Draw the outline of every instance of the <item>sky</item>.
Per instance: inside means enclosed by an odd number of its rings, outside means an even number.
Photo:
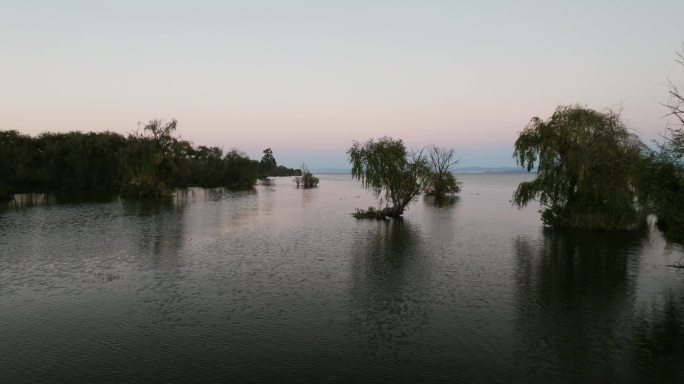
[[[624,123],[646,142],[664,133],[668,79],[684,84],[684,69],[673,60],[684,42],[684,0],[620,1],[450,1],[446,0],[244,1],[63,1],[0,0],[0,130],[16,130],[25,133],[108,130],[127,134],[151,119],[178,119],[178,134],[197,145],[239,148],[257,160],[269,146],[280,164],[294,167],[305,161],[310,168],[346,168],[346,151],[354,142],[385,136],[400,138],[411,149],[433,144],[455,149],[462,166],[515,166],[511,153],[516,137],[534,115],[547,119],[558,105],[579,104],[599,110],[621,107]]]

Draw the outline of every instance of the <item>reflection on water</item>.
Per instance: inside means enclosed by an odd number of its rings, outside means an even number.
[[[350,215],[354,208],[372,206],[375,201],[347,176],[322,176],[319,189],[297,189],[287,177],[249,191],[185,188],[169,199],[70,202],[53,197],[27,197],[11,209],[0,210],[0,382],[356,382],[466,382],[481,383],[684,382],[684,271],[665,266],[684,256],[680,247],[668,246],[656,230],[633,233],[543,232],[535,207],[517,211],[508,201],[515,187],[526,175],[463,175],[464,187],[461,197],[441,204],[428,197],[411,205],[403,220],[354,220]]]
[[[684,292],[665,292],[665,298],[663,306],[657,310],[652,308],[644,311],[637,316],[635,327],[635,351],[631,366],[632,371],[639,382],[681,382],[684,377],[684,326]]]
[[[555,303],[564,305],[573,300],[584,303],[587,297],[593,298],[597,295],[601,296],[610,295],[610,292],[625,292],[628,274],[636,273],[634,260],[643,246],[647,233],[643,231],[634,233],[609,233],[578,231],[558,231],[544,230],[541,242],[533,243],[525,237],[516,238],[515,245],[518,264],[516,274],[519,285],[529,286],[534,285],[542,298],[558,299],[562,301]]]
[[[460,201],[460,196],[456,195],[448,195],[441,198],[437,198],[434,196],[429,196],[425,195],[427,196],[423,196],[423,200],[424,204],[436,207],[443,208],[453,207],[455,205]]]
[[[170,198],[161,199],[122,200],[123,214],[131,230],[130,234],[131,244],[138,246],[130,252],[139,255],[148,255],[150,260],[156,265],[172,262],[177,259],[178,250],[182,247],[184,238],[184,210],[187,200],[182,198]]]
[[[176,201],[180,202],[197,201],[211,201],[215,202],[227,199],[233,199],[243,197],[256,196],[256,190],[252,188],[248,189],[234,190],[218,187],[220,188],[208,188],[204,189],[196,188],[191,188],[177,189],[175,193]]]
[[[11,200],[0,202],[0,213],[5,210],[18,210],[36,207],[44,207],[59,204],[74,204],[81,205],[87,203],[106,203],[114,201],[118,198],[110,193],[87,192],[89,193],[61,193],[57,194],[33,193],[18,194],[13,196]]]
[[[524,237],[515,238],[516,259],[516,359],[521,375],[531,382],[631,382],[637,379],[648,379],[666,378],[674,372],[684,372],[678,367],[684,359],[681,348],[671,359],[656,358],[663,366],[634,362],[643,354],[652,355],[642,347],[652,345],[664,346],[660,340],[650,343],[651,333],[642,331],[644,326],[650,329],[659,325],[644,323],[644,318],[635,315],[634,309],[637,304],[637,282],[640,269],[640,257],[648,235],[646,231],[635,233],[560,232],[544,231],[541,240],[534,241]],[[682,307],[669,300],[667,309],[662,312],[671,327],[666,332],[681,346],[682,323],[669,321],[682,314]],[[634,374],[642,371],[645,366],[649,367],[647,376]]]
[[[359,336],[360,347],[364,352],[382,360],[387,360],[397,364],[409,360],[411,355],[411,342],[419,331],[427,316],[425,309],[417,299],[416,295],[422,274],[417,271],[420,267],[420,236],[409,222],[399,219],[374,222],[367,226],[367,232],[354,247],[352,254],[352,268],[353,284],[352,293],[354,300],[352,323]]]

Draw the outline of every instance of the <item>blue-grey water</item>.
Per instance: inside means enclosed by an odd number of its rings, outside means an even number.
[[[318,189],[297,189],[289,178],[277,178],[273,186],[260,185],[250,192],[192,189],[178,192],[173,199],[138,201],[111,199],[88,201],[37,196],[0,208],[0,383],[287,382],[641,383],[684,383],[684,271],[667,265],[684,261],[682,247],[667,243],[655,228],[636,233],[549,232],[542,228],[536,205],[518,211],[509,201],[516,186],[527,174],[458,175],[464,183],[460,198],[440,204],[420,196],[400,221],[355,220],[349,213],[375,202],[349,175],[323,175]]]

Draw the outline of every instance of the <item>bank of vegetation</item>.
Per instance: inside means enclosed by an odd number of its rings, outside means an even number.
[[[7,200],[17,193],[52,193],[97,192],[119,194],[125,197],[157,197],[170,195],[174,189],[193,186],[204,187],[251,188],[259,177],[298,175],[300,171],[277,165],[271,149],[264,150],[264,157],[260,160],[252,160],[244,152],[234,149],[225,153],[219,147],[194,146],[189,142],[176,136],[177,121],[152,120],[141,129],[126,136],[114,132],[92,133],[71,132],[67,133],[46,133],[33,137],[14,131],[0,131],[0,200]]]

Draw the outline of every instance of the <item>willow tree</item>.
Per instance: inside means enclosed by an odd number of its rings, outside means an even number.
[[[542,217],[544,224],[554,227],[612,230],[621,229],[634,229],[645,222],[645,211],[642,196],[637,187],[640,169],[643,164],[642,154],[643,144],[633,135],[629,133],[616,112],[609,111],[602,113],[576,105],[559,107],[546,122],[535,116],[520,135],[515,144],[514,156],[518,164],[530,171],[538,167],[537,179],[519,184],[512,201],[519,207],[523,207],[533,200],[539,201],[543,208]]]
[[[384,137],[377,140],[372,139],[364,143],[354,142],[352,147],[347,151],[352,169],[352,177],[360,181],[365,189],[369,189],[384,207],[378,210],[371,208],[367,211],[357,211],[355,217],[397,217],[402,215],[410,202],[421,192],[431,176],[431,172],[422,151],[408,153],[402,141],[388,137]]]

